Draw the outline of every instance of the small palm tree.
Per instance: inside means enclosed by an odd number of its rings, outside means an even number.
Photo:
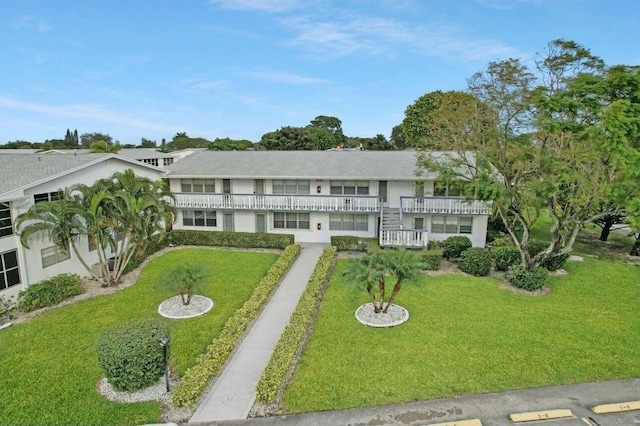
[[[351,263],[347,269],[343,272],[343,278],[348,282],[358,285],[363,285],[371,298],[375,313],[379,313],[382,310],[384,297],[385,281],[385,272],[383,268],[383,264],[378,255],[373,254],[368,256],[363,257]],[[380,299],[376,300],[375,287],[379,288]]]
[[[346,282],[364,286],[364,287],[371,297],[375,313],[387,313],[390,306],[394,302],[404,283],[412,280],[424,266],[417,256],[403,249],[386,251],[380,254],[371,254],[352,262],[342,275]],[[384,303],[386,278],[387,275],[395,276],[396,282],[390,297],[386,304]],[[376,299],[375,290],[376,283],[378,287],[379,297]]]
[[[164,281],[164,285],[176,288],[179,295],[184,306],[188,306],[192,299],[194,293],[197,289],[204,281],[207,276],[206,272],[203,268],[189,264],[185,264],[179,266],[166,275]]]
[[[89,148],[91,153],[116,153],[121,150],[122,146],[118,143],[114,144],[110,144],[103,140],[99,140],[92,143]]]

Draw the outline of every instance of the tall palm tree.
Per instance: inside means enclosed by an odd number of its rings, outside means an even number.
[[[379,313],[382,309],[383,305],[385,289],[385,274],[384,265],[379,255],[373,254],[358,259],[350,264],[343,274],[345,281],[358,285],[363,285],[371,298],[375,313]],[[377,300],[375,292],[376,285],[379,290],[379,299]]]

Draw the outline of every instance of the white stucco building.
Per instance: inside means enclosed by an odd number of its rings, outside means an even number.
[[[418,170],[416,151],[334,151],[241,151],[225,152],[205,151],[197,152],[165,168],[171,191],[175,194],[177,217],[174,229],[280,233],[294,234],[297,242],[329,242],[332,235],[348,235],[379,238],[380,246],[426,247],[429,240],[443,240],[453,235],[467,235],[476,247],[484,247],[490,208],[485,202],[466,201],[438,183],[437,176]]]
[[[65,155],[45,154],[11,154],[4,151],[0,157],[0,296],[14,296],[29,285],[62,273],[76,273],[83,276],[88,274],[70,249],[69,253],[60,252],[49,240],[41,238],[30,239],[29,250],[22,246],[14,228],[14,222],[17,216],[27,211],[34,203],[57,199],[60,190],[78,183],[90,185],[99,179],[111,176],[113,173],[131,169],[137,174],[155,180],[162,177],[162,169],[141,162],[112,154],[71,154]],[[91,262],[97,263],[97,254],[91,250],[86,240],[78,244],[80,254]]]

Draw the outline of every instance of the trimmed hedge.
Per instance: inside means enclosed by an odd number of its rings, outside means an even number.
[[[512,245],[505,245],[503,246],[498,246],[491,249],[491,252],[493,257],[495,269],[498,271],[508,271],[510,267],[514,266],[520,263],[522,259],[522,257],[518,248]]]
[[[252,233],[242,232],[195,231],[187,230],[172,230],[170,236],[170,241],[176,245],[198,245],[227,247],[250,248],[284,249],[288,246],[294,244],[294,236],[290,234]]]
[[[472,247],[472,242],[468,237],[464,236],[453,236],[446,239],[442,242],[443,256],[447,259],[455,259],[459,258],[464,251]]]
[[[46,307],[55,305],[67,299],[82,293],[82,282],[81,277],[75,274],[61,274],[56,276],[29,286],[26,290],[19,292],[18,299],[18,304],[21,311],[27,312]]]
[[[116,389],[122,391],[133,391],[155,384],[165,371],[163,348],[160,343],[162,336],[168,335],[168,328],[157,319],[147,319],[140,321],[129,323],[103,333],[100,337],[97,350],[99,363],[103,370],[110,384]]]
[[[190,406],[196,403],[206,388],[208,381],[213,377],[217,376],[240,341],[249,324],[256,318],[266,301],[295,261],[301,250],[300,245],[289,245],[284,251],[280,257],[256,287],[247,301],[228,319],[220,333],[209,345],[206,350],[198,359],[195,365],[186,371],[181,382],[174,392],[172,401],[175,406]]]
[[[430,249],[425,251],[420,254],[420,259],[424,266],[425,270],[435,271],[440,269],[443,255],[443,251],[440,249]]]
[[[336,247],[338,251],[352,251],[367,252],[371,241],[378,243],[375,238],[365,238],[353,236],[331,236],[331,245]]]
[[[542,289],[547,279],[549,273],[544,267],[538,267],[529,271],[525,271],[519,264],[510,269],[507,275],[509,282],[516,287],[530,291],[534,291]]]
[[[492,260],[491,252],[485,248],[469,248],[462,253],[458,266],[461,271],[474,276],[487,276],[489,273],[491,268]]]
[[[256,389],[256,397],[259,402],[266,404],[274,403],[280,390],[284,385],[285,381],[293,366],[298,354],[302,349],[303,340],[312,322],[325,285],[331,272],[337,248],[333,246],[325,249],[317,264],[306,288],[289,322],[276,346],[268,364],[261,377]]]

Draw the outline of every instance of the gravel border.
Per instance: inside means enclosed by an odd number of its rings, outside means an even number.
[[[214,307],[214,303],[210,298],[199,295],[193,295],[189,305],[183,305],[181,296],[175,296],[162,302],[158,308],[158,313],[163,317],[171,319],[186,319],[201,316],[209,312]]]
[[[394,304],[391,305],[386,313],[375,313],[374,310],[373,303],[370,302],[357,308],[355,314],[356,319],[362,324],[372,327],[379,328],[394,327],[408,321],[409,317],[409,312],[404,307]]]

